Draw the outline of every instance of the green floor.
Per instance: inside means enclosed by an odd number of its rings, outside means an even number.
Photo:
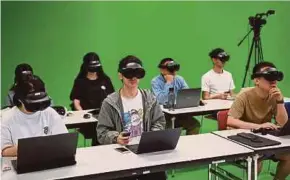
[[[198,166],[200,167],[195,167],[180,169],[176,169],[175,171],[175,175],[173,178],[171,175],[171,171],[168,171],[168,179],[171,180],[206,180],[208,177],[208,171],[207,166]],[[204,118],[203,125],[201,131],[201,133],[206,133],[211,132],[217,130],[217,122],[213,120],[211,120]],[[265,161],[263,166],[263,170],[259,176],[259,180],[273,180],[273,178],[268,171],[268,169],[269,161]],[[244,179],[246,179],[246,174],[245,173],[244,175],[242,170],[232,166],[228,165],[224,165],[223,167],[228,170],[235,175],[241,178],[245,177]],[[79,135],[78,147],[84,147],[84,139],[82,135]],[[276,167],[276,163],[272,162],[271,161],[270,168],[270,172],[275,172]],[[91,143],[91,140],[86,140],[86,144],[88,147]],[[290,177],[288,177],[287,180],[290,180]],[[200,119],[200,117],[197,118]]]

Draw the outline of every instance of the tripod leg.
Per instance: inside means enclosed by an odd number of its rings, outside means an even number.
[[[247,64],[246,65],[245,74],[243,80],[242,88],[245,87],[245,84],[249,68],[250,63],[253,50],[255,42],[255,39],[253,38],[250,50],[248,57]]]
[[[262,48],[262,43],[260,38],[259,41],[259,46],[260,50],[259,55],[260,53],[260,61],[264,61],[263,51]]]

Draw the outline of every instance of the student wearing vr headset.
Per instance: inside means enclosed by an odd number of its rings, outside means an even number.
[[[18,82],[14,88],[15,94],[13,100],[16,106],[2,114],[1,133],[1,144],[2,156],[17,156],[17,147],[18,139],[31,137],[51,135],[64,133],[68,132],[61,118],[54,109],[50,108],[51,100],[45,90],[45,86],[43,82],[38,76],[33,76],[26,81]]]
[[[83,58],[83,63],[81,67],[78,75],[74,82],[74,85],[69,98],[73,101],[73,108],[71,109],[78,110],[95,109],[99,109],[103,100],[110,94],[114,92],[114,88],[110,79],[104,72],[98,55],[93,52],[88,52]]]
[[[128,144],[130,139],[139,138],[143,132],[162,130],[165,128],[165,119],[162,111],[153,94],[149,91],[138,88],[140,80],[146,75],[141,60],[134,56],[130,55],[122,59],[119,63],[118,73],[119,71],[119,77],[123,84],[122,88],[117,92],[113,93],[106,98],[103,102],[98,119],[97,133],[99,144],[112,144],[116,143],[122,145]],[[154,173],[136,177],[137,176],[123,179],[136,180],[136,179],[143,180],[156,179],[161,180],[166,179],[166,175],[163,171],[162,173]]]
[[[169,89],[173,87],[175,95],[176,97],[178,90],[189,88],[186,82],[183,77],[177,75],[177,71],[179,71],[180,67],[181,66],[177,63],[171,58],[165,58],[160,61],[160,62],[158,66],[161,74],[154,78],[153,78],[151,82],[152,90],[157,99],[160,104],[165,105],[168,103],[169,93]],[[180,115],[175,118],[177,119],[175,125],[177,127],[182,127],[186,130],[186,134],[189,135],[193,134],[197,134],[199,133],[200,125],[199,121],[194,118],[191,117],[193,116],[184,115]],[[171,116],[167,115],[166,116],[166,123],[167,127],[171,127]]]
[[[280,126],[283,126],[288,120],[288,116],[284,104],[283,96],[276,83],[283,80],[283,73],[277,70],[274,64],[269,62],[261,62],[256,64],[253,70],[252,78],[255,84],[255,87],[246,89],[238,94],[228,114],[227,124],[229,127],[245,129],[256,129],[263,128],[276,129]],[[290,153],[284,154],[275,155],[275,157],[279,162],[277,168],[275,179],[284,180],[286,179],[290,172]],[[271,123],[273,116],[278,125]],[[261,170],[262,163],[260,161],[259,166],[259,170]]]
[[[224,50],[220,48],[216,48],[209,53],[209,55],[213,62],[213,68],[202,76],[201,84],[202,88],[202,95],[203,99],[207,100],[210,99],[226,99],[230,96],[234,95],[233,91],[235,88],[234,82],[231,73],[223,69],[227,61],[229,61],[230,57]]]
[[[13,99],[15,92],[15,90],[14,92],[16,85],[20,82],[27,81],[28,79],[32,77],[33,73],[33,69],[32,68],[29,64],[23,63],[16,66],[15,73],[14,82],[8,93],[6,100],[6,102],[5,106],[9,106],[8,107],[16,105],[13,103]]]

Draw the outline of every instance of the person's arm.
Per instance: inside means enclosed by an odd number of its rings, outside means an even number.
[[[68,133],[68,131],[65,125],[63,120],[62,120],[60,115],[54,110],[53,109],[49,109],[48,112],[51,115],[49,116],[52,123],[51,126],[51,134],[54,135],[59,134]]]
[[[79,111],[83,110],[80,104],[80,100],[76,99],[74,99],[73,102],[73,104],[76,110]]]
[[[2,122],[1,127],[1,146],[2,156],[5,157],[10,157],[17,156],[17,146],[13,144],[12,139],[11,131],[9,129],[8,125]]]
[[[168,98],[169,88],[173,87],[173,83],[165,83],[164,86],[159,83],[162,83],[157,81],[159,80],[152,80],[151,82],[152,90],[157,99],[160,104],[165,104],[168,100]]]
[[[243,95],[237,97],[231,107],[228,114],[227,125],[231,127],[243,129],[256,129],[260,127],[258,124],[251,123],[240,120],[240,119],[243,115],[245,112],[245,105],[246,107],[245,100],[245,96],[247,96],[243,94]]]
[[[234,92],[235,86],[234,81],[232,76],[231,74],[231,78],[230,89],[230,95],[231,97],[235,97],[236,95]]]
[[[202,95],[203,100],[218,99],[226,99],[227,97],[227,93],[222,93],[218,94],[210,95],[210,93],[206,91],[204,91],[203,90]]]
[[[82,85],[80,80],[76,79],[74,82],[74,84],[70,95],[70,99],[72,100],[74,108],[79,111],[79,110],[83,110],[83,109],[80,104],[81,95],[81,91]]]
[[[100,112],[98,118],[97,133],[97,137],[100,144],[110,144],[117,143],[117,137],[118,137],[120,133],[117,131],[115,126],[113,114],[119,112],[114,111],[107,101],[103,101]]]
[[[161,108],[157,102],[156,98],[154,101],[155,101],[152,108],[151,113],[152,120],[150,129],[151,131],[164,130],[165,128],[166,122],[165,117],[161,109]]]
[[[284,104],[277,104],[277,105],[276,109],[277,108],[276,112],[277,110],[276,114],[275,119],[278,124],[278,125],[283,126],[285,125],[288,120],[288,115]]]
[[[184,78],[180,76],[177,76],[180,78],[181,82],[181,89],[188,89],[189,87]]]
[[[111,80],[108,76],[107,79],[106,83],[108,88],[106,94],[107,92],[107,96],[108,95],[112,93],[116,91],[115,90]]]

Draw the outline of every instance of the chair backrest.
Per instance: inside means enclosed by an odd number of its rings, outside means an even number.
[[[218,129],[219,130],[226,130],[227,128],[227,122],[228,114],[229,110],[223,110],[225,111],[220,111],[217,113]]]
[[[288,119],[290,119],[290,102],[286,102],[285,105],[286,110],[288,115]]]

